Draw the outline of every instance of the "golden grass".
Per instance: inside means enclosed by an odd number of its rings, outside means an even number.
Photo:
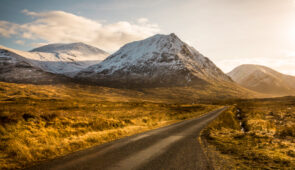
[[[295,166],[295,135],[294,131],[295,123],[295,97],[287,97],[283,98],[267,99],[245,100],[240,100],[231,102],[237,104],[222,114],[219,118],[213,121],[203,133],[203,137],[222,154],[230,157],[231,161],[231,165],[215,165],[218,167],[233,167],[237,169],[293,169]],[[246,130],[242,132],[241,127]]]
[[[142,97],[143,93],[138,91],[100,87],[79,85],[58,85],[54,86],[46,85],[25,85],[0,82],[0,169],[10,169],[21,168],[43,160],[49,159],[82,149],[148,130],[173,123],[174,122],[199,116],[209,111],[217,108],[218,106],[198,104],[182,104],[168,103],[167,100],[157,99],[150,97]]]

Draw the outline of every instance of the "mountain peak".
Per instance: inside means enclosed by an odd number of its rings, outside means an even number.
[[[73,43],[56,43],[50,44],[36,48],[30,51],[33,52],[45,52],[54,53],[61,52],[76,51],[80,51],[86,53],[102,53],[107,54],[106,52],[100,49],[84,43],[80,42],[77,42]]]
[[[237,67],[246,67],[255,69],[256,67],[256,69],[261,68],[269,68],[267,67],[262,65],[254,64],[243,64]]]
[[[268,67],[262,65],[252,64],[243,64],[239,66],[235,68],[235,69],[228,73],[231,76],[235,77],[236,80],[239,77],[239,79],[244,78],[242,77],[244,76],[248,76],[254,73],[257,75],[260,72],[264,74],[274,75],[278,75],[282,74]],[[240,75],[244,75],[243,76],[238,76]]]
[[[179,39],[177,35],[174,33],[170,33],[169,36],[174,38],[178,38]]]
[[[109,54],[97,48],[88,45],[83,43],[73,43],[69,44],[51,44],[34,49],[32,52],[27,52],[11,49],[5,48],[0,46],[0,50],[6,58],[10,58],[11,62],[16,63],[20,61],[25,61],[31,65],[44,71],[53,73],[58,74],[62,74],[72,76],[79,71],[88,67],[91,65],[97,64],[106,58]]]
[[[227,76],[208,59],[201,54],[192,47],[191,47],[179,39],[174,33],[167,35],[158,34],[143,40],[129,43],[120,48],[120,49],[105,60],[99,64],[90,67],[80,72],[78,77],[83,78],[89,78],[93,81],[100,82],[117,82],[117,84],[124,84],[133,82],[139,86],[146,84],[147,85],[153,85],[157,84],[168,85],[183,85],[192,84],[192,82],[199,82],[197,83],[213,80],[231,81],[231,79]]]
[[[146,57],[150,57],[154,58],[156,56],[154,55],[149,55],[147,54],[156,53],[179,54],[185,48],[187,53],[188,52],[193,53],[198,53],[198,52],[190,47],[185,43],[178,38],[174,33],[168,35],[158,34],[155,35],[146,39],[129,43],[120,48],[119,51],[118,51],[108,58],[106,59],[108,60],[122,53],[129,53],[130,58],[129,56],[130,61],[133,61],[137,59],[142,58],[142,56],[145,56],[145,59],[149,59]],[[158,58],[163,56],[159,55]]]
[[[178,36],[174,33],[169,33],[171,34],[156,34],[153,36],[149,38],[151,38],[155,37],[168,38],[172,38],[180,40]]]
[[[278,95],[291,95],[295,93],[295,77],[288,75],[283,74],[265,66],[252,64],[244,64],[237,67],[227,74],[234,80],[234,81],[243,86],[249,89],[263,93],[273,94]]]
[[[167,39],[172,40],[172,39],[180,41],[182,40],[174,33],[169,33],[171,34],[157,34],[149,38],[158,37],[163,39]]]

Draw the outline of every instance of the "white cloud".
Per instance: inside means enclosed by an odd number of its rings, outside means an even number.
[[[0,21],[0,36],[8,37],[12,35],[18,35],[25,39],[38,40],[40,39],[49,43],[59,43],[82,42],[87,43],[108,51],[114,51],[126,43],[145,38],[161,31],[160,30],[157,24],[152,24],[145,18],[141,18],[133,23],[125,21],[121,21],[114,23],[106,24],[69,13],[63,11],[35,12],[24,10],[22,12],[27,15],[33,17],[33,21],[31,22],[19,25],[5,21]]]
[[[12,35],[16,34],[18,30],[19,26],[19,25],[5,21],[1,21],[0,19],[0,36],[2,36],[8,38]]]

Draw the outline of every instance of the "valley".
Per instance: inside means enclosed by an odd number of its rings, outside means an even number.
[[[173,139],[174,134],[185,134],[181,142],[187,142],[197,150],[204,150],[205,155],[201,151],[197,159],[207,162],[205,167],[244,169],[250,168],[264,168],[269,169],[282,167],[287,168],[294,167],[294,96],[294,77],[280,73],[265,66],[253,65],[242,65],[227,74],[217,67],[211,60],[183,41],[173,33],[166,35],[158,34],[142,40],[128,43],[110,55],[102,50],[83,43],[59,44],[50,44],[25,52],[4,47],[0,48],[0,158],[0,169],[15,169],[31,167],[45,161],[54,160],[72,153],[105,144],[115,144],[118,139],[124,140],[133,139],[133,135],[162,127],[165,129],[168,125],[175,126],[178,121],[181,125],[191,121],[196,122],[189,132],[183,128],[183,132],[171,133]],[[177,147],[172,149],[152,161],[157,162],[169,159],[181,146],[175,143]],[[145,166],[161,168],[161,165],[168,167],[173,164],[151,163]],[[180,167],[183,160],[182,156],[175,156],[175,166]],[[187,167],[194,166],[196,159],[188,156]],[[146,159],[152,158],[155,150],[152,146],[152,151],[148,150],[149,155]],[[184,147],[187,153],[181,153],[185,157],[196,153],[187,154],[190,147]],[[153,145],[166,148],[165,141]],[[199,139],[200,131],[214,119],[202,132]],[[132,164],[126,166],[117,162],[120,166],[129,168]],[[140,162],[146,162],[143,155]],[[291,96],[280,98],[272,98],[279,96]],[[141,149],[144,145],[137,144]],[[136,156],[136,151],[131,153]],[[134,167],[140,166],[135,163]]]
[[[11,169],[27,167],[39,162],[60,156],[96,145],[101,144],[138,133],[163,126],[183,120],[198,117],[210,111],[220,107],[218,105],[202,104],[197,103],[181,104],[175,101],[160,100],[156,97],[154,98],[144,97],[141,92],[108,88],[95,86],[71,85],[34,85],[6,83],[0,82],[0,151],[0,161],[1,169]]]
[[[81,1],[65,0],[1,0],[0,11],[0,170],[175,170],[295,170],[295,0],[148,0],[85,0]]]

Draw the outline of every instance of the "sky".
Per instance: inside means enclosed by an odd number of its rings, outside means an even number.
[[[143,39],[158,33],[163,34],[175,33],[181,39],[209,58],[226,73],[241,64],[259,64],[267,66],[286,74],[295,75],[295,0],[153,0],[74,0],[0,0],[0,45],[16,49],[27,51],[39,46],[51,43],[60,43],[83,42],[95,46],[111,53],[117,50],[126,43]]]

